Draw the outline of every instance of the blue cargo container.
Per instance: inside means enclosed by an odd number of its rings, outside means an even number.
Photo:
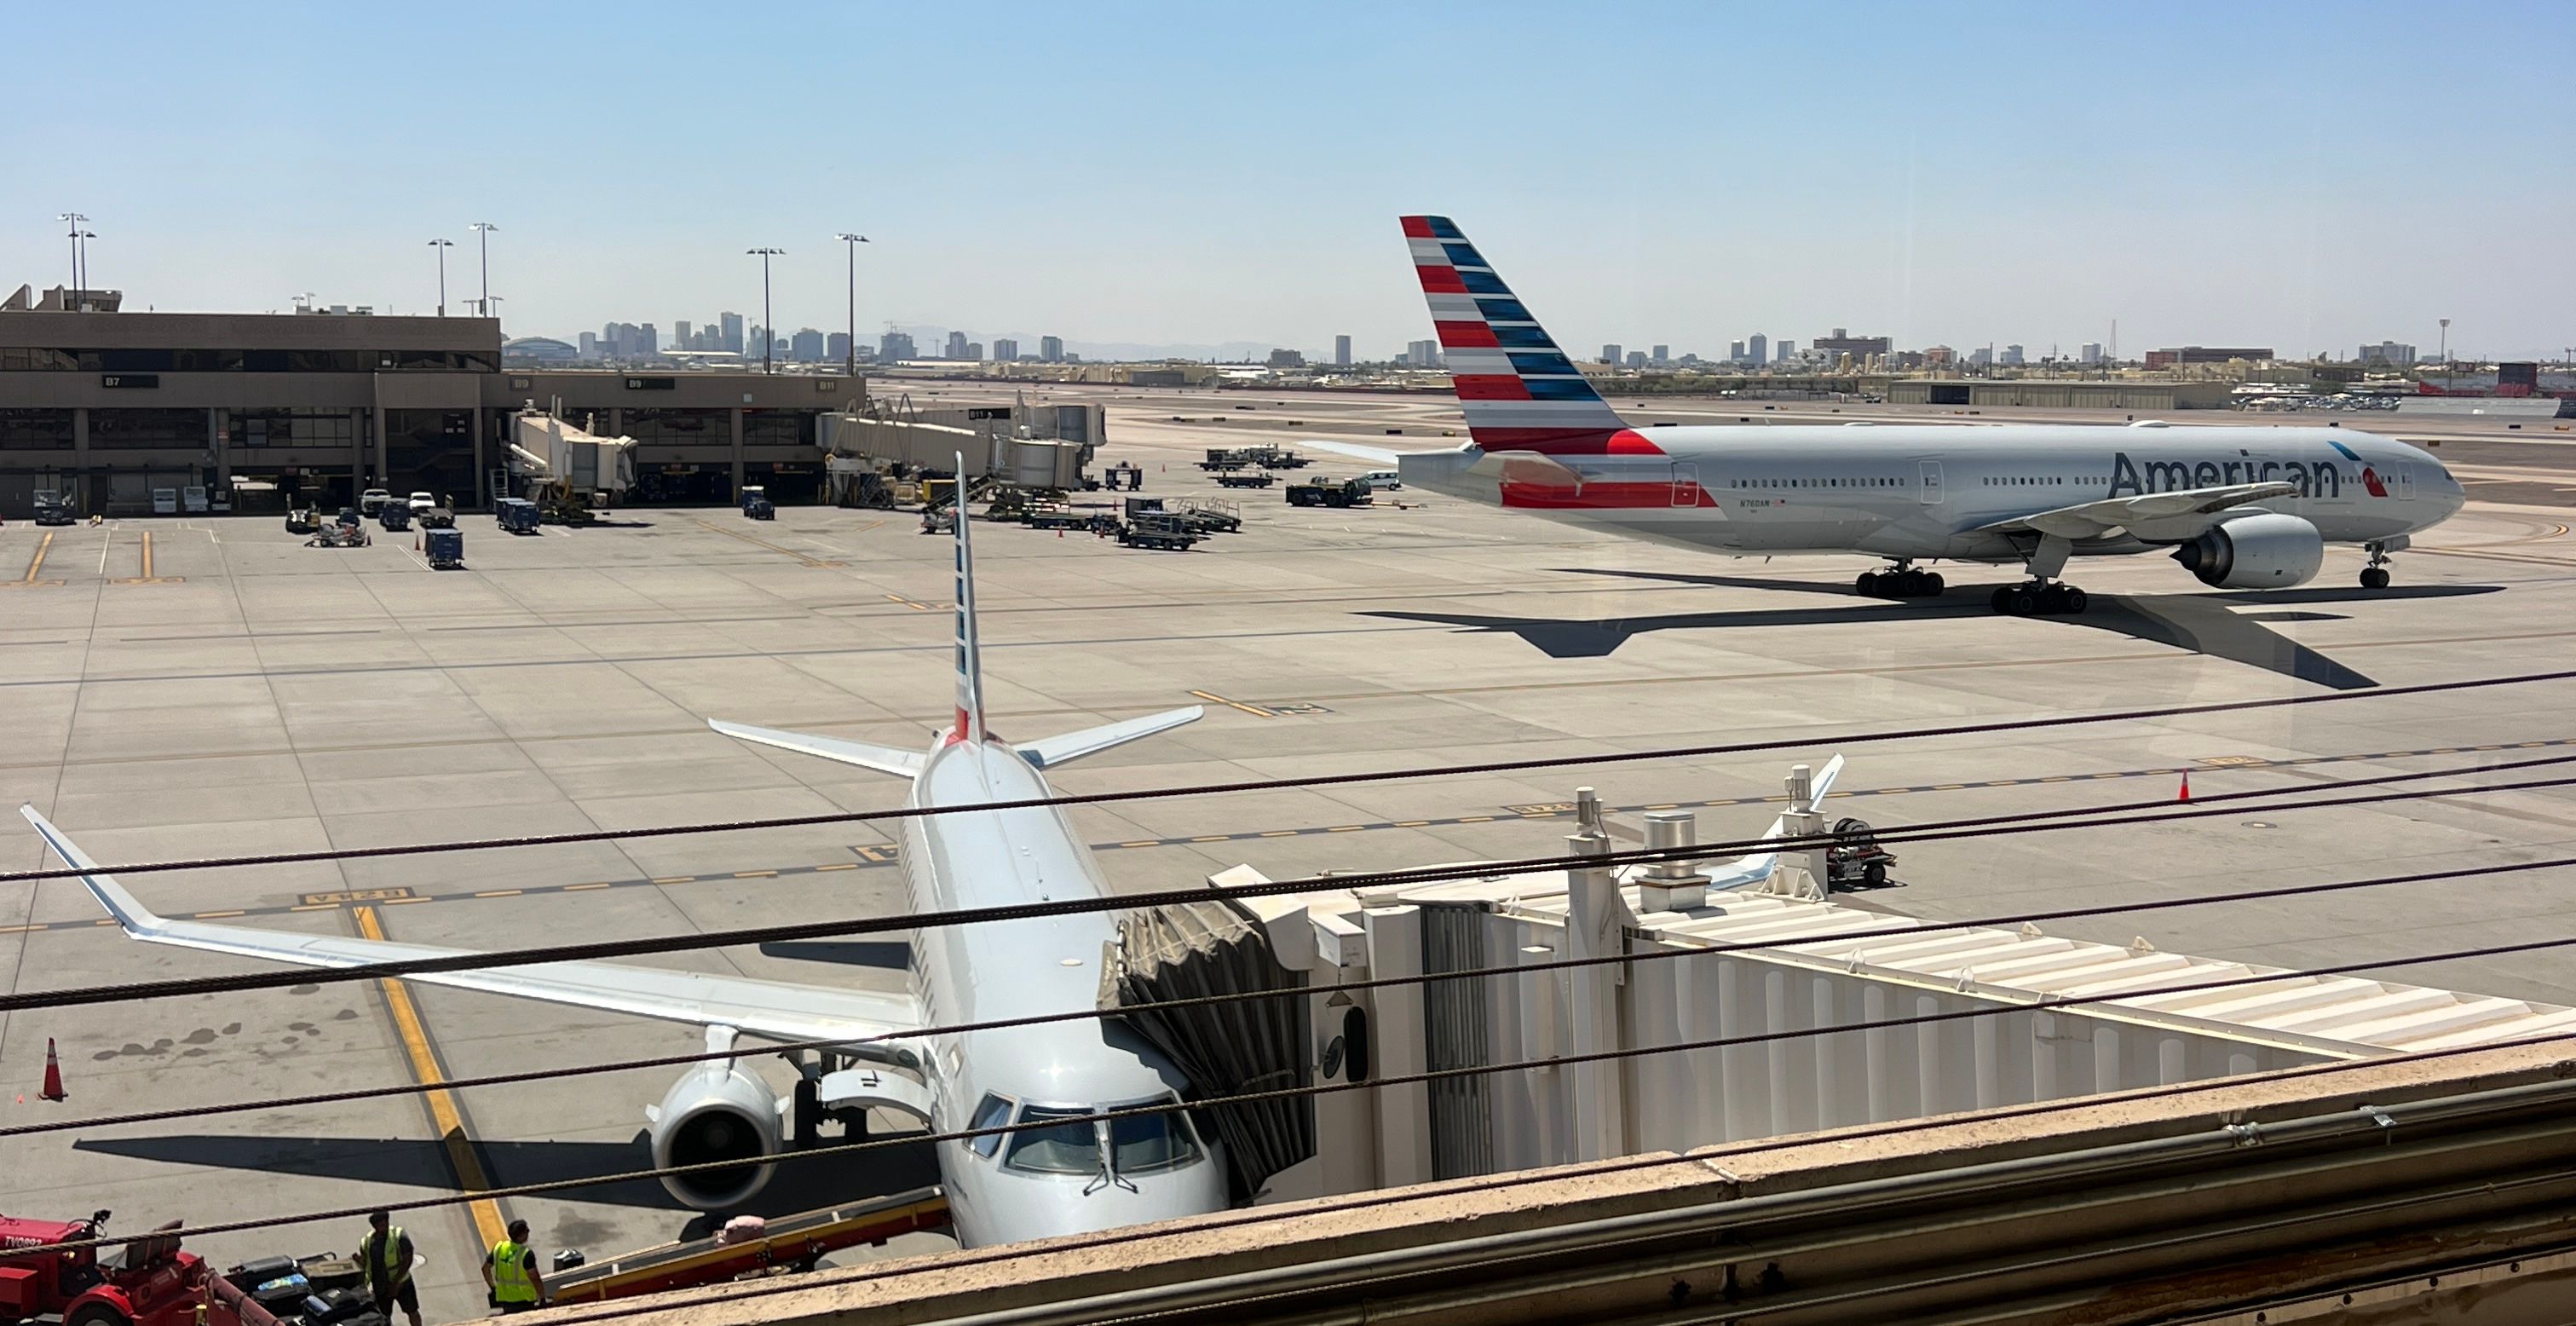
[[[462,532],[453,528],[429,530],[425,532],[426,559],[433,569],[463,569]]]

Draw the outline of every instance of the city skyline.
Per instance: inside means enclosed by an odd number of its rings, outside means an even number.
[[[959,36],[931,12],[788,5],[757,29],[682,6],[637,5],[655,21],[599,25],[580,12],[466,5],[447,23],[356,10],[166,11],[124,35],[114,79],[64,61],[33,65],[10,145],[30,202],[0,221],[0,282],[64,283],[71,253],[56,212],[85,215],[93,284],[126,290],[130,307],[261,312],[313,291],[321,302],[429,312],[444,254],[451,312],[481,289],[474,220],[491,220],[491,288],[509,333],[561,336],[620,317],[642,272],[679,308],[756,307],[761,273],[744,249],[773,245],[778,324],[848,330],[849,256],[832,236],[858,226],[857,327],[863,343],[886,323],[1055,329],[1072,342],[1292,346],[1327,356],[1342,333],[1373,359],[1425,334],[1394,217],[1425,208],[1455,216],[1567,345],[1658,341],[1710,355],[1748,327],[1870,326],[1910,346],[2105,342],[2117,318],[2123,345],[2272,344],[2288,355],[2386,340],[2432,345],[2443,317],[2464,356],[2561,357],[2576,273],[2553,261],[2576,182],[2546,165],[2545,126],[2563,122],[2566,98],[2545,78],[2498,78],[2477,46],[2402,41],[2425,15],[2402,6],[2262,10],[1921,12],[1888,6],[1819,44],[1798,14],[1639,6],[1597,23],[1505,6],[1465,37],[1435,15],[1386,15],[1361,39],[1304,15],[1136,6],[1108,22],[1034,6],[974,34],[979,75],[1005,84],[1091,69],[1045,124],[967,138],[871,126],[865,153],[701,116],[656,121],[653,134],[583,137],[584,179],[619,192],[797,179],[751,206],[692,211],[615,205],[569,191],[542,145],[598,112],[584,88],[540,75],[566,49],[662,83],[714,66],[760,64],[784,124],[831,113],[843,60],[864,54],[889,105],[940,94]],[[1439,71],[1467,61],[1537,70],[1526,115],[1573,128],[1617,92],[1627,128],[1565,156],[1533,149],[1523,124],[1442,116]],[[442,105],[442,131],[388,154],[367,117],[323,114],[340,85],[302,72],[362,68],[374,95]],[[1322,84],[1348,88],[1354,123],[1440,125],[1432,153],[1410,132],[1312,134],[1300,98]],[[27,46],[70,48],[94,13],[36,9],[17,16]],[[197,72],[211,64],[300,75],[247,81],[209,118]],[[1797,111],[1760,135],[1708,130],[1756,104]],[[2422,115],[2389,115],[2428,85],[2467,90]],[[1065,132],[1141,146],[1108,156],[1060,151]],[[966,204],[999,177],[1029,206]],[[2405,187],[2407,172],[2432,170],[2477,192]],[[1286,77],[1243,81],[1225,70],[1253,57]],[[2505,7],[2486,21],[2507,28],[2550,11]]]

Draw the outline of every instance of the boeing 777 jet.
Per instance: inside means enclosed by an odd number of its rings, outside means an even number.
[[[1406,453],[1333,442],[1316,444],[1395,467],[1406,485],[1662,543],[1738,555],[1849,553],[1885,559],[1855,581],[1860,594],[1901,599],[1942,593],[1944,576],[1917,564],[1944,561],[2022,566],[2028,579],[1991,591],[1998,612],[2082,613],[2087,595],[2060,578],[2072,558],[2166,551],[2206,586],[2239,590],[2296,587],[2317,575],[2327,543],[2357,545],[2368,555],[2361,586],[2385,588],[2390,556],[2463,505],[2461,486],[2428,453],[2393,439],[2332,427],[2006,425],[1991,427],[1861,424],[1761,427],[1631,427],[1618,416],[1454,223],[1440,216],[1405,216],[1403,228],[1467,425],[1469,442],[1453,450]]]
[[[733,1051],[739,1037],[856,1042],[792,1058],[799,1085],[784,1098],[735,1057],[692,1065],[646,1115],[656,1167],[730,1161],[740,1164],[664,1177],[665,1188],[693,1209],[722,1210],[746,1201],[768,1181],[780,1152],[811,1135],[824,1115],[878,1106],[914,1116],[935,1132],[1023,1125],[1020,1129],[937,1146],[956,1236],[967,1246],[1087,1232],[1225,1208],[1230,1194],[1222,1154],[1182,1110],[1094,1119],[1104,1112],[1178,1101],[1188,1083],[1167,1058],[1108,1019],[906,1037],[907,1031],[1092,1009],[1105,945],[1117,939],[1115,915],[1104,911],[917,931],[908,995],[586,961],[419,973],[406,979],[703,1026],[710,1053]],[[913,808],[968,807],[1051,798],[1045,769],[1198,719],[1195,706],[1013,745],[984,726],[968,519],[955,521],[957,686],[954,718],[922,752],[712,721],[717,732],[910,779]],[[1045,806],[905,818],[900,853],[911,908],[922,913],[1106,896],[1109,888],[1097,861],[1059,809]],[[150,911],[31,805],[21,812],[129,936],[145,941],[320,968],[471,955],[449,948],[167,919]]]

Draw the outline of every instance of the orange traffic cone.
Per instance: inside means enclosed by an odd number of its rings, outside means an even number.
[[[57,1051],[54,1040],[49,1037],[43,1083],[39,1095],[41,1100],[60,1101],[68,1099],[63,1084]]]
[[[2188,769],[2181,771],[2181,779],[2177,801],[2188,802],[2192,799],[2189,782]]]

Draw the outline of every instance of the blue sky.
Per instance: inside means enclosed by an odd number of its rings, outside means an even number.
[[[1255,341],[1320,349],[1339,331],[1380,355],[1428,332],[1393,218],[1413,209],[1451,214],[1567,346],[1663,343],[1711,354],[1752,330],[1802,341],[1835,325],[1960,346],[2020,340],[2034,355],[2119,333],[2123,352],[2186,341],[2339,350],[2386,337],[2433,347],[2442,315],[2467,351],[2553,355],[2576,340],[2576,88],[2535,53],[2560,41],[2569,11],[2551,4],[2457,12],[2374,5],[1067,5],[984,0],[965,5],[82,5],[9,8],[14,108],[0,142],[15,207],[0,211],[1,280],[61,283],[69,265],[57,212],[89,214],[94,278],[158,308],[283,309],[297,292],[412,312],[435,300],[431,236],[451,237],[450,306],[476,281],[470,221],[494,221],[493,287],[512,335],[758,311],[757,245],[776,245],[779,325],[845,325],[842,229],[862,229],[859,318],[1133,342]]]

